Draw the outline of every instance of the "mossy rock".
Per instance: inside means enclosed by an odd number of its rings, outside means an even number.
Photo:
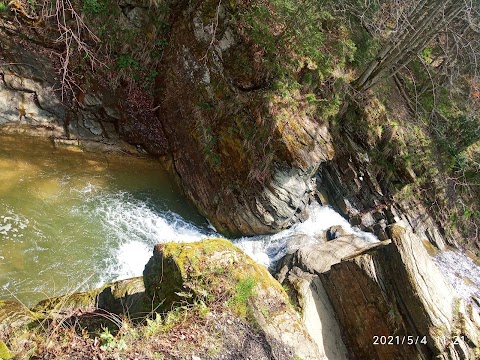
[[[50,316],[56,313],[62,313],[68,310],[74,310],[78,309],[87,310],[92,310],[99,308],[117,314],[126,314],[135,317],[140,317],[147,314],[151,311],[151,306],[150,302],[145,295],[143,281],[143,277],[137,277],[108,284],[100,288],[84,292],[74,293],[62,296],[46,299],[38,303],[32,310],[38,313],[42,313]]]
[[[229,241],[222,239],[209,239],[201,242],[191,243],[175,243],[159,244],[155,246],[153,256],[144,269],[144,280],[146,292],[161,310],[166,311],[176,306],[181,306],[187,301],[200,301],[210,307],[221,308],[225,311],[233,313],[237,317],[248,321],[260,329],[266,334],[271,346],[275,347],[281,343],[281,352],[287,351],[293,359],[295,354],[307,359],[317,359],[316,346],[308,334],[299,316],[289,302],[287,294],[282,287],[271,275],[264,266],[257,264],[241,250]]]
[[[155,247],[153,256],[147,265],[144,272],[144,279],[146,291],[151,298],[163,303],[162,308],[168,309],[177,302],[184,300],[185,295],[181,293],[189,293],[208,301],[214,301],[217,297],[224,296],[229,297],[234,296],[237,285],[249,279],[256,284],[257,290],[261,289],[274,288],[283,297],[285,292],[278,282],[274,280],[265,268],[254,261],[229,241],[222,239],[210,239],[201,242],[193,243],[174,243],[160,244]]]
[[[4,342],[0,342],[0,359],[3,360],[11,359],[12,357],[12,356],[9,350]]]
[[[94,308],[97,303],[97,295],[105,288],[101,288],[84,292],[74,293],[57,297],[54,297],[43,300],[33,307],[32,310],[36,312],[43,313],[62,312],[66,310],[83,309]]]

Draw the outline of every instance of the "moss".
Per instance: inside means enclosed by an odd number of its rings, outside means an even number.
[[[8,348],[5,343],[0,341],[0,359],[5,360],[12,358],[12,356]]]
[[[249,277],[245,278],[245,279],[238,282],[235,287],[234,293],[229,301],[229,305],[233,308],[233,312],[238,316],[243,317],[247,317],[249,308],[247,307],[251,297],[254,295],[254,289],[256,286],[256,281]]]
[[[22,304],[16,301],[0,300],[0,330],[4,326],[8,326],[19,327],[26,324],[30,321],[34,320],[40,317],[37,313],[33,312]]]
[[[96,300],[98,295],[107,285],[101,288],[85,292],[75,293],[58,297],[51,298],[41,301],[31,309],[35,312],[42,313],[49,313],[59,311],[64,311],[65,309],[92,308],[96,306]]]
[[[268,272],[266,268],[256,263],[228,240],[222,239],[208,239],[201,242],[193,243],[169,243],[161,246],[162,259],[156,259],[163,262],[163,274],[169,274],[169,280],[173,276],[181,277],[183,290],[175,290],[176,294],[186,291],[195,295],[191,300],[200,299],[208,304],[214,304],[222,306],[227,305],[238,315],[246,318],[249,312],[250,300],[262,301],[273,294],[273,298],[281,298],[280,304],[287,304],[287,296],[283,288]],[[173,290],[167,281],[164,285],[157,283],[152,295],[166,299],[165,306],[171,306],[173,302],[180,300],[168,297],[166,292]],[[151,285],[150,281],[145,280],[147,291]],[[149,269],[146,279],[154,277]],[[173,275],[176,270],[179,275]],[[284,305],[277,305],[279,309]]]

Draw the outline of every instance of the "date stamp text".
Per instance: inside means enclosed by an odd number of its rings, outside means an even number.
[[[399,335],[401,336],[373,336],[373,345],[410,345],[423,344],[427,344],[427,337],[425,336]]]
[[[423,335],[424,336],[412,335],[398,335],[394,336],[394,335],[385,336],[375,335],[372,339],[373,345],[416,345],[420,344],[427,345],[427,336]],[[453,343],[453,345],[458,345],[465,341],[465,336],[458,336],[448,339],[444,337],[443,342],[448,343]]]

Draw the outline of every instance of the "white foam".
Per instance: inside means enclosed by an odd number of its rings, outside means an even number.
[[[355,235],[363,239],[368,242],[377,242],[378,240],[373,234],[364,232],[352,227],[348,221],[330,207],[324,206],[314,203],[309,208],[309,216],[307,220],[296,224],[290,228],[273,235],[249,237],[245,237],[235,240],[233,242],[256,261],[268,267],[273,265],[290,251],[294,251],[300,247],[324,241],[324,232],[332,226],[340,226],[349,234]],[[301,243],[288,243],[289,239],[293,236],[303,236]]]
[[[87,206],[91,215],[100,219],[105,231],[108,235],[105,244],[110,255],[103,270],[104,278],[100,281],[112,281],[141,275],[145,265],[152,254],[153,246],[158,243],[173,242],[195,242],[210,237],[221,237],[211,226],[200,228],[186,221],[177,214],[170,211],[155,211],[152,206],[135,198],[126,192],[119,192],[115,194],[92,194],[86,193],[86,202],[93,206]],[[319,205],[312,205],[309,210],[309,217],[306,221],[274,235],[247,237],[231,240],[239,247],[249,255],[257,262],[268,267],[272,265],[283,257],[288,251],[292,251],[299,247],[324,240],[324,231],[333,226],[338,225],[342,226],[347,233],[359,236],[368,241],[379,241],[371,234],[365,233],[351,227],[345,219],[329,207],[323,207]],[[288,242],[292,236],[307,235],[297,243]]]
[[[21,215],[17,214],[12,210],[7,208],[4,214],[0,216],[0,235],[4,235],[5,240],[11,240],[18,237],[23,237],[23,234],[21,230],[25,229],[29,225],[29,220],[25,217]]]
[[[147,203],[134,199],[129,193],[119,192],[115,194],[99,195],[88,198],[88,202],[93,203],[94,207],[91,211],[91,215],[99,218],[107,234],[106,245],[109,249],[110,258],[106,262],[106,267],[103,281],[118,280],[142,275],[145,266],[151,256],[154,244],[169,242],[195,242],[211,236],[207,231],[187,222],[178,215],[170,211],[155,211]]]
[[[442,251],[432,259],[440,269],[442,273],[447,279],[461,298],[468,300],[473,296],[480,299],[480,268],[468,257],[463,253],[459,251]],[[465,277],[469,279],[474,285],[470,284],[465,281]]]
[[[140,276],[145,266],[152,255],[152,249],[144,243],[136,241],[132,241],[121,245],[116,251],[115,258],[117,262],[118,268],[116,276],[117,280]]]

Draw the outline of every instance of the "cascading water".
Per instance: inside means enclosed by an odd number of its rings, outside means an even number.
[[[480,306],[480,267],[470,258],[462,252],[453,250],[439,252],[433,259],[436,264],[460,297],[468,301],[473,297],[477,299],[477,305]]]
[[[352,227],[343,217],[328,206],[323,206],[313,203],[308,210],[309,215],[307,220],[296,224],[290,228],[273,235],[266,235],[234,239],[233,242],[258,262],[268,267],[272,265],[286,255],[288,251],[293,251],[297,249],[301,246],[309,245],[324,241],[324,232],[331,227],[336,225],[340,226],[349,234],[353,234],[362,238],[368,242],[374,242],[379,241],[374,235],[364,232]],[[297,237],[300,241],[291,241]]]
[[[120,159],[89,154],[79,154],[52,149],[50,143],[42,144],[37,140],[30,145],[37,150],[32,154],[25,139],[21,139],[22,146],[18,146],[16,138],[2,138],[0,149],[0,299],[16,297],[29,304],[47,297],[94,287],[115,280],[141,275],[155,244],[172,241],[190,242],[220,236],[188,203],[168,180],[157,163],[125,158]],[[313,205],[307,221],[275,235],[235,239],[231,240],[259,262],[268,266],[299,245],[289,240],[293,236],[308,235],[308,241],[316,242],[326,229],[333,225],[341,225],[350,232],[375,241],[371,235],[357,232],[340,216],[331,209]]]

